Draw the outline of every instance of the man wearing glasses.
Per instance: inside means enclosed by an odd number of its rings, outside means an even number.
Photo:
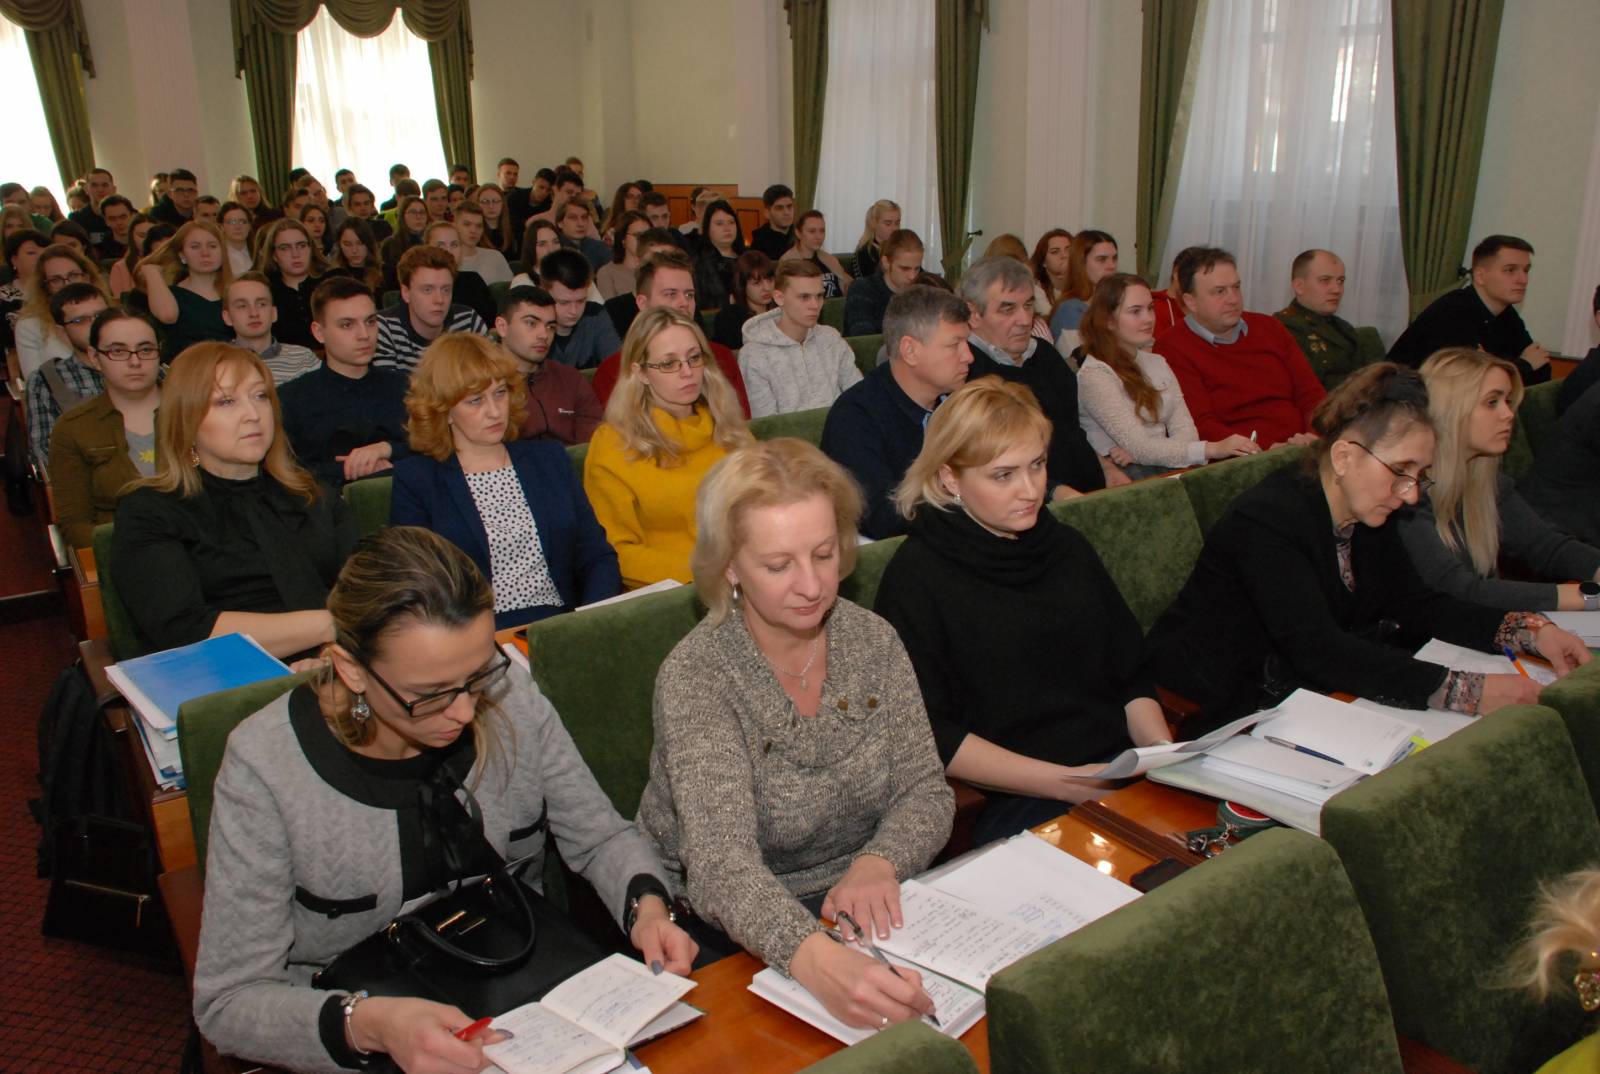
[[[159,201],[150,214],[154,219],[179,227],[193,219],[195,207],[199,194],[196,176],[188,169],[181,168],[171,171],[169,193]]]
[[[49,360],[32,373],[27,382],[25,397],[28,433],[33,458],[42,470],[48,466],[51,433],[57,420],[66,411],[101,394],[105,383],[88,358],[90,328],[95,316],[106,308],[105,299],[97,288],[86,282],[71,282],[52,295],[50,307],[54,322],[63,329],[72,348],[72,355]]]

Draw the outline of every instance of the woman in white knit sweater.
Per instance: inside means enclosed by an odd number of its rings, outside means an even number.
[[[1218,441],[1202,441],[1185,403],[1179,383],[1163,358],[1148,350],[1154,339],[1155,315],[1151,290],[1138,276],[1118,273],[1101,279],[1078,328],[1085,358],[1078,372],[1079,420],[1090,443],[1099,454],[1107,455],[1133,478],[1145,477],[1218,459],[1260,452],[1261,448],[1251,439],[1237,434]]]

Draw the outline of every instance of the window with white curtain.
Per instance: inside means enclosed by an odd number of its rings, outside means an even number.
[[[1289,271],[1293,256],[1310,246],[1331,249],[1346,263],[1347,283],[1340,315],[1357,325],[1374,325],[1391,342],[1407,324],[1408,298],[1400,239],[1389,0],[1213,0],[1207,7],[1189,127],[1165,257],[1193,244],[1221,245],[1237,255],[1247,309],[1278,310],[1290,300]]]
[[[887,197],[902,208],[902,226],[914,230],[925,244],[924,266],[941,272],[935,128],[934,0],[830,0],[828,12],[828,73],[816,205],[827,217],[827,249],[836,252],[852,251],[860,244],[866,211],[876,201]]]
[[[4,123],[5,157],[0,169],[0,182],[18,182],[29,188],[43,186],[51,190],[63,212],[67,211],[65,194],[47,125],[24,32],[20,26],[0,15],[0,99],[6,102]]]
[[[405,163],[418,183],[433,177],[448,179],[438,124],[426,43],[407,30],[398,12],[382,35],[363,39],[347,32],[323,8],[299,36],[292,159],[332,189],[335,170],[348,168],[383,201],[388,197],[387,172],[394,163]]]

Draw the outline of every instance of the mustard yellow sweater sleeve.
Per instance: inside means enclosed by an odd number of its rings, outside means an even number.
[[[617,555],[624,586],[628,590],[669,578],[690,583],[689,558],[694,544],[692,491],[686,505],[686,516],[679,525],[663,524],[662,500],[677,486],[680,475],[661,469],[652,460],[631,458],[615,429],[603,422],[590,441],[584,465],[584,487],[596,515]]]

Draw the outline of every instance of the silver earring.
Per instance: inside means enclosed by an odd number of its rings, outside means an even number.
[[[741,590],[739,583],[733,582],[731,592],[732,600],[737,604],[742,598]]]
[[[961,495],[958,493],[952,493],[954,503],[959,506],[963,505],[963,501]]]
[[[364,725],[371,716],[371,709],[363,693],[357,693],[350,707],[350,716],[359,724]]]

